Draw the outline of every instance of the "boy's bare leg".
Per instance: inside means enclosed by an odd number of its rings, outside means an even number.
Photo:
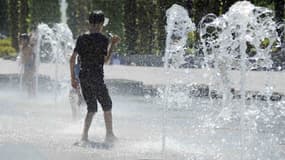
[[[84,123],[84,127],[82,136],[81,140],[84,141],[88,141],[88,132],[93,119],[93,117],[95,113],[96,112],[88,112],[85,119]]]
[[[31,85],[30,92],[31,96],[34,97],[36,96],[36,83],[34,79],[33,80]]]
[[[78,97],[77,103],[78,107],[83,104],[84,100],[84,99],[80,91],[80,88],[77,88],[76,91],[76,93]]]
[[[30,84],[29,83],[27,87],[28,93],[29,98],[31,98],[35,97],[34,87],[33,84],[34,86],[33,82],[29,82]]]
[[[109,142],[112,142],[116,140],[117,139],[115,135],[114,136],[112,121],[112,112],[110,111],[106,111],[104,112],[104,116],[106,131],[106,138],[105,140]]]
[[[74,120],[76,120],[77,116],[77,111],[76,96],[77,96],[75,92],[75,89],[71,89],[69,93],[69,98],[72,114],[73,121]]]

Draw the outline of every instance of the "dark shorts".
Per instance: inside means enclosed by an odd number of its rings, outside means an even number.
[[[80,82],[82,93],[87,105],[87,108],[88,112],[97,112],[98,108],[97,105],[97,101],[101,104],[103,111],[110,111],[112,108],[112,101],[109,94],[108,90],[105,84],[102,82],[99,83],[94,81],[90,81],[81,78],[80,81]]]

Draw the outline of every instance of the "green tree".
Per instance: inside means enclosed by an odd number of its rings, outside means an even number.
[[[275,0],[250,0],[252,4],[253,3],[255,5],[265,7],[272,9],[273,9],[273,5],[274,7],[273,2]],[[283,0],[279,0],[281,1]]]
[[[138,33],[136,20],[137,16],[137,9],[136,0],[125,0],[124,3],[124,18],[123,23],[124,21],[125,35],[125,44],[127,49],[127,53],[133,54],[136,53],[137,43]]]
[[[28,30],[29,25],[28,22],[29,8],[28,4],[28,0],[21,0],[20,3],[20,15],[19,19],[20,23],[20,32],[23,33],[27,32]]]
[[[182,5],[183,5],[183,1],[180,1],[179,3],[174,0],[157,0],[157,5],[156,10],[157,14],[156,19],[157,20],[156,27],[157,32],[156,33],[156,39],[158,42],[158,47],[159,53],[164,54],[165,48],[166,35],[165,26],[167,25],[166,22],[166,10],[168,9],[175,3]],[[184,4],[185,6],[185,3]]]
[[[220,2],[222,6],[222,13],[226,13],[233,4],[239,0],[221,0]]]
[[[283,21],[284,15],[284,11],[285,1],[283,0],[274,0],[275,11],[276,19],[279,23],[280,22]]]
[[[8,28],[9,24],[8,26],[8,0],[0,0],[0,33],[5,34],[7,35],[9,31]]]
[[[189,17],[192,17],[193,15],[192,11],[193,13],[193,0],[186,0],[185,4],[186,3],[185,5],[188,11]]]
[[[150,54],[154,51],[152,50],[154,47],[154,22],[154,16],[153,16],[155,11],[153,5],[154,7],[153,1],[138,1],[137,6],[138,7],[137,10],[138,14],[137,15],[137,25],[139,33],[138,34],[138,52],[142,54]]]
[[[9,21],[10,25],[9,23],[10,29],[10,35],[12,39],[12,46],[18,50],[18,41],[19,25],[19,1],[17,0],[9,0]]]
[[[92,5],[92,2],[89,0],[67,0],[68,4],[67,12],[68,20],[67,22],[71,29],[73,33],[74,37],[78,37],[79,35],[85,33],[87,30],[88,32],[88,17],[91,5]]]
[[[75,2],[77,1],[73,0],[67,0],[68,5],[67,10],[67,23],[73,33],[73,35],[75,38],[78,34],[77,27],[80,27],[77,24],[76,13],[75,9],[76,10]]]
[[[34,25],[36,25],[40,23],[45,23],[49,24],[56,23],[60,22],[60,10],[59,1],[57,0],[31,0],[31,9],[30,7],[31,15],[31,23]]]
[[[213,13],[217,15],[220,15],[220,6],[221,2],[218,0],[202,0],[204,1],[198,0],[194,0],[193,3],[193,16],[195,24],[199,24],[200,20],[206,15],[210,13]],[[222,1],[226,1],[228,0],[224,0]]]
[[[284,22],[284,8],[285,4],[284,0],[274,0],[275,10],[276,21],[278,22],[282,22],[280,23]],[[285,34],[284,36],[284,27],[283,27],[279,29],[278,32],[279,36],[281,36],[281,41],[284,47]],[[283,32],[283,36],[282,34]]]

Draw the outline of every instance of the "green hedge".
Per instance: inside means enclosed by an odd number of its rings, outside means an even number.
[[[11,38],[8,38],[4,39],[0,39],[0,44],[1,48],[3,46],[11,46],[12,45]]]
[[[12,47],[11,38],[6,38],[8,39],[0,39],[0,57],[7,56],[11,57],[15,57],[17,56],[16,49]]]

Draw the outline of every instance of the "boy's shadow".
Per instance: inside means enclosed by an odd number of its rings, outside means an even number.
[[[74,145],[75,146],[86,148],[101,149],[105,149],[107,150],[112,148],[113,146],[113,144],[112,143],[100,142],[89,141],[87,142],[82,143],[80,142],[75,142]]]

